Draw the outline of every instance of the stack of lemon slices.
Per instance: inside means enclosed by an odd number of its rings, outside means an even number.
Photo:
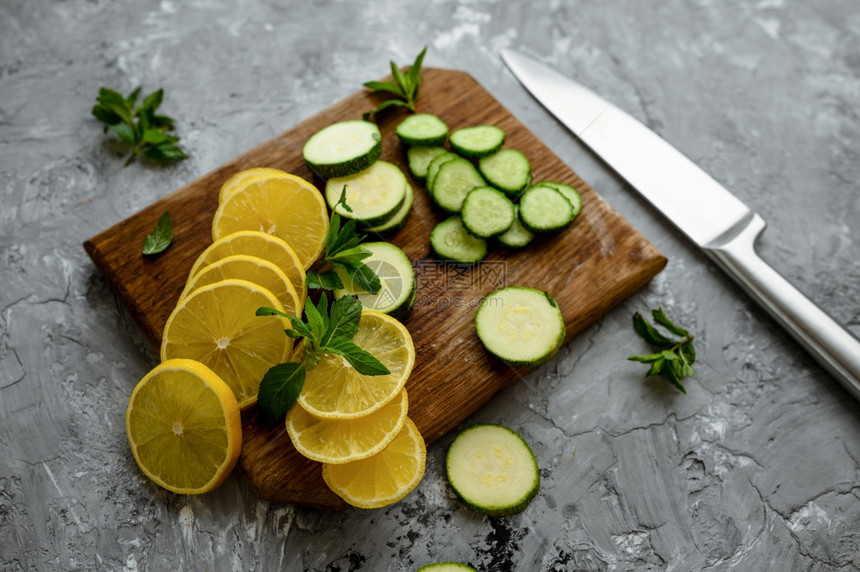
[[[170,491],[185,494],[204,493],[219,486],[237,463],[242,441],[240,411],[256,402],[261,378],[272,365],[299,358],[284,331],[290,321],[255,316],[258,307],[265,306],[300,317],[307,292],[306,271],[322,254],[329,223],[324,197],[309,181],[276,169],[256,168],[237,173],[222,186],[212,226],[213,243],[196,259],[179,300],[165,325],[161,349],[161,362],[139,382],[132,394],[126,414],[126,430],[136,462],[150,479]],[[349,503],[366,509],[387,505],[407,495],[423,478],[426,450],[422,437],[407,416],[408,400],[404,386],[414,365],[415,353],[410,334],[400,322],[379,312],[365,311],[353,341],[385,364],[391,373],[383,376],[361,376],[340,356],[328,355],[307,375],[303,393],[286,418],[288,433],[299,452],[323,464],[323,478],[331,489]]]
[[[426,450],[422,436],[407,415],[408,399],[405,384],[414,366],[415,352],[410,333],[399,321],[385,314],[371,310],[363,310],[358,329],[352,341],[384,364],[390,372],[386,375],[368,376],[360,374],[341,356],[326,353],[317,366],[307,372],[304,387],[296,403],[287,414],[286,427],[295,448],[306,457],[323,463],[322,475],[329,488],[348,503],[361,508],[378,508],[400,500],[418,485],[424,475]]]

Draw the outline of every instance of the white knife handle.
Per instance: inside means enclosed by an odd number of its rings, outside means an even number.
[[[860,400],[860,341],[824,312],[756,254],[754,241],[765,227],[765,221],[754,213],[744,228],[723,242],[706,246],[705,251],[733,277],[743,288],[799,341],[821,365],[825,367],[856,399]]]

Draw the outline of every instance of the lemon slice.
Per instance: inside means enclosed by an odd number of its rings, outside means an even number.
[[[133,390],[126,413],[126,432],[136,462],[145,475],[157,484],[173,492],[183,494],[197,494],[213,490],[225,480],[237,462],[242,446],[242,433],[239,408],[231,390],[216,374],[202,364],[190,360],[175,359],[162,362],[144,376]]]
[[[352,341],[377,359],[388,368],[390,374],[375,376],[360,375],[341,355],[325,354],[321,361],[307,373],[304,385],[298,401],[307,412],[318,417],[328,419],[353,419],[372,413],[394,399],[403,388],[415,362],[415,351],[412,339],[407,329],[396,319],[376,311],[362,310],[359,328]]]
[[[202,286],[213,284],[222,280],[233,278],[246,280],[269,290],[282,304],[287,314],[301,316],[302,307],[294,287],[284,272],[272,263],[257,257],[245,255],[232,255],[219,260],[204,267],[189,279],[180,297],[183,298]]]
[[[179,301],[165,325],[161,349],[161,359],[185,358],[199,361],[208,367],[230,387],[240,407],[246,407],[256,401],[261,379],[271,366],[287,361],[291,354],[292,345],[283,330],[290,325],[286,320],[255,316],[257,308],[267,305],[283,312],[283,306],[270,291],[245,280],[227,279],[198,289]]]
[[[219,192],[219,203],[223,202],[226,197],[230,195],[234,191],[252,180],[267,176],[286,175],[290,175],[282,170],[271,168],[252,168],[238,172],[228,179],[222,186]]]
[[[407,418],[401,431],[389,445],[379,453],[368,458],[343,464],[323,464],[322,477],[331,490],[348,503],[359,508],[379,508],[401,500],[420,483],[425,471],[426,451],[424,440],[411,419]]]
[[[252,180],[232,192],[219,206],[213,218],[212,227],[213,241],[240,230],[252,230],[264,232],[281,238],[293,248],[302,263],[304,269],[308,269],[322,253],[329,224],[327,208],[323,196],[315,186],[301,178],[293,176],[286,177],[277,175]]]
[[[295,448],[305,456],[313,460],[325,463],[339,464],[364,459],[381,451],[396,437],[403,426],[407,415],[408,401],[406,390],[402,389],[400,396],[371,414],[356,419],[344,420],[329,420],[317,418],[307,412],[298,404],[291,408],[286,419],[286,427]]]
[[[246,255],[258,257],[272,263],[283,271],[294,287],[302,308],[307,293],[306,276],[303,265],[290,245],[277,237],[257,231],[240,231],[224,237],[214,242],[202,252],[193,265],[189,273],[189,281],[204,267],[224,258],[234,255]]]

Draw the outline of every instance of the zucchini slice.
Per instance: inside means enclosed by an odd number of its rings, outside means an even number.
[[[399,167],[386,161],[379,160],[363,171],[349,176],[329,179],[326,184],[325,195],[329,208],[334,209],[340,199],[342,190],[346,185],[346,202],[352,213],[341,206],[337,206],[337,213],[346,218],[355,219],[361,227],[372,227],[382,225],[387,222],[397,214],[402,206],[406,196],[407,179]]]
[[[505,140],[505,132],[498,127],[490,125],[480,125],[458,129],[452,132],[449,138],[451,149],[463,157],[478,158],[493,154],[501,148]]]
[[[310,169],[322,179],[352,175],[368,168],[380,157],[382,150],[382,139],[378,126],[372,122],[360,120],[352,120],[335,123],[317,132],[308,139],[303,148],[303,158]]]
[[[422,182],[427,179],[428,169],[430,162],[438,156],[448,151],[443,147],[437,146],[422,146],[418,147],[410,147],[407,152],[408,165],[411,173],[417,181]]]
[[[405,199],[400,209],[390,220],[383,224],[365,229],[365,233],[375,235],[380,238],[384,238],[395,235],[404,226],[407,221],[413,205],[414,199],[414,192],[412,186],[407,183],[405,191],[406,195]]]
[[[407,318],[413,308],[416,292],[416,281],[411,261],[401,249],[388,242],[370,242],[360,244],[372,254],[362,261],[380,277],[381,289],[375,294],[371,294],[355,284],[351,278],[342,267],[334,268],[345,288],[333,291],[335,299],[347,295],[353,296],[366,308],[388,314],[402,322]]]
[[[410,146],[438,146],[443,143],[448,132],[448,126],[438,117],[434,115],[425,113],[420,113],[409,116],[399,123],[395,130],[396,133],[403,143]]]
[[[467,193],[462,205],[461,216],[464,227],[473,235],[483,238],[490,238],[501,234],[508,230],[516,219],[514,204],[500,191],[490,186],[482,186],[474,188]]]
[[[467,193],[475,187],[486,186],[486,182],[471,162],[462,158],[457,158],[442,164],[433,181],[431,191],[431,196],[434,202],[445,211],[451,213],[456,213],[460,211]]]
[[[538,465],[532,450],[519,434],[504,426],[493,424],[481,424],[470,427],[457,435],[449,448],[446,458],[446,470],[449,482],[457,495],[468,507],[482,514],[495,517],[512,515],[525,509],[538,492],[540,482]]]
[[[573,205],[554,187],[541,183],[527,189],[521,197],[519,203],[519,216],[523,226],[532,232],[537,233],[555,232],[563,228],[571,222],[575,216]]]
[[[517,249],[525,247],[533,240],[535,235],[523,226],[519,219],[518,213],[519,205],[514,205],[516,216],[514,221],[510,228],[502,234],[497,237],[498,242],[504,246],[511,249]]]
[[[531,182],[531,166],[529,161],[523,153],[515,149],[502,149],[495,153],[480,159],[478,165],[479,170],[489,184],[501,190],[513,198],[517,197]]]
[[[545,362],[555,354],[562,345],[566,331],[561,311],[555,301],[548,293],[530,287],[510,286],[495,291],[482,300],[475,316],[475,325],[477,334],[484,347],[491,353],[509,364],[519,366],[533,366]]]
[[[428,165],[426,181],[426,186],[428,191],[432,196],[432,188],[437,174],[442,165],[452,160],[460,158],[456,153],[446,152],[440,154],[433,159],[431,161]]]
[[[570,185],[564,183],[549,181],[542,181],[540,184],[551,186],[561,193],[571,204],[574,210],[573,216],[574,218],[581,212],[582,206],[582,200],[580,195],[576,188]]]
[[[430,234],[431,249],[438,258],[463,263],[472,263],[477,262],[485,258],[487,253],[487,244],[485,240],[471,235],[464,227],[459,215],[454,215],[437,224]]]

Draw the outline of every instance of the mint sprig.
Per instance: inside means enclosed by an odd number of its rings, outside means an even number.
[[[340,289],[344,287],[340,277],[333,267],[338,267],[344,270],[359,287],[373,294],[377,293],[381,287],[381,283],[374,271],[362,261],[372,254],[368,249],[359,246],[366,237],[357,232],[355,220],[350,219],[344,224],[338,210],[338,206],[342,206],[347,212],[353,212],[346,202],[346,186],[344,186],[338,202],[333,208],[328,232],[325,242],[325,253],[321,263],[315,270],[309,270],[306,277],[308,288],[330,290]]]
[[[261,381],[258,397],[258,402],[265,415],[271,419],[282,417],[296,401],[303,387],[306,373],[317,365],[326,354],[341,355],[359,374],[371,376],[390,374],[388,368],[372,355],[355,344],[352,339],[358,330],[362,309],[361,303],[351,296],[343,296],[330,304],[324,291],[316,305],[308,298],[304,309],[305,319],[285,313],[270,307],[259,307],[256,316],[280,316],[289,320],[293,328],[284,330],[289,337],[301,340],[303,355],[302,362],[289,362],[276,365],[269,369]]]
[[[374,110],[363,114],[363,119],[368,120],[387,108],[395,106],[404,106],[415,112],[415,102],[421,82],[421,66],[427,49],[425,45],[415,61],[404,74],[394,61],[390,61],[391,73],[394,82],[367,81],[363,85],[374,92],[383,92],[395,96],[384,101]]]
[[[686,395],[686,391],[682,383],[682,379],[695,375],[691,365],[695,362],[696,355],[693,343],[694,336],[685,329],[678,326],[671,321],[661,308],[650,311],[655,324],[661,326],[667,333],[682,339],[676,339],[663,334],[645,318],[637,312],[633,318],[633,326],[636,333],[650,345],[658,351],[654,353],[628,356],[628,360],[652,364],[647,372],[644,377],[664,376],[672,385]]]
[[[105,124],[103,131],[115,134],[130,150],[130,154],[124,165],[129,166],[139,155],[154,161],[171,162],[187,158],[186,153],[177,144],[180,138],[166,133],[174,128],[174,118],[156,113],[163,100],[163,88],[151,93],[138,104],[141,91],[140,86],[126,97],[114,90],[103,87],[99,90],[96,104],[91,112],[94,117]]]

